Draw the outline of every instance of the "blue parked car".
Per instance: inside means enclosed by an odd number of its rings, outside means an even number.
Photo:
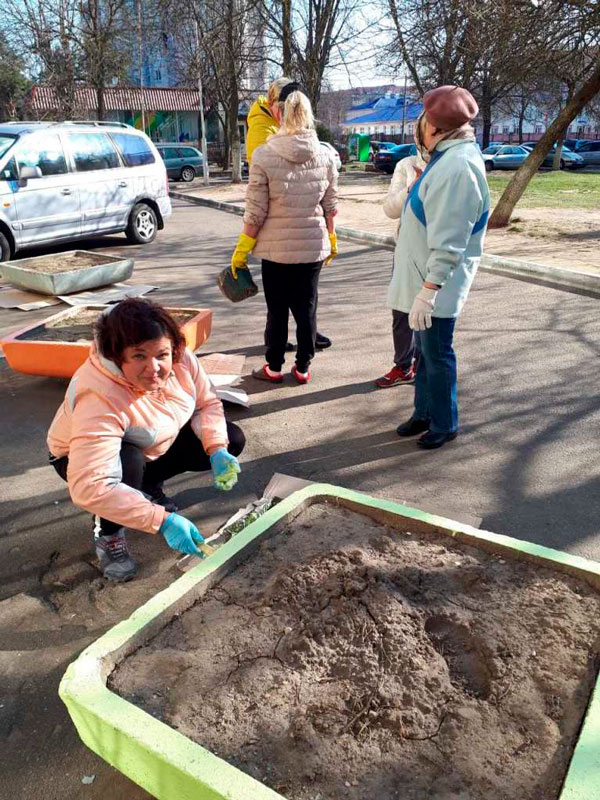
[[[521,146],[513,145],[505,145],[497,148],[493,146],[485,149],[482,154],[486,171],[489,172],[495,169],[517,169],[526,160],[531,152]]]
[[[405,157],[417,155],[416,144],[401,144],[385,150],[380,150],[375,157],[375,165],[376,169],[381,170],[389,174],[392,174],[397,163]]]
[[[493,154],[496,152],[502,147],[506,145],[506,143],[498,142],[490,142],[486,148],[481,151],[485,154]]]
[[[201,174],[203,166],[203,157],[201,152],[192,146],[180,144],[161,144],[156,145],[157,149],[163,160],[167,169],[168,178],[190,182],[199,174]]]

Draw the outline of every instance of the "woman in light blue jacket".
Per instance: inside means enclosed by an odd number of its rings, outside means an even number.
[[[415,344],[419,358],[415,384],[415,408],[411,418],[397,428],[397,434],[404,437],[422,434],[417,443],[425,449],[437,448],[456,437],[458,429],[456,359],[453,347],[453,334],[456,320],[466,299],[480,261],[489,211],[489,192],[484,166],[470,122],[479,111],[475,100],[467,90],[453,86],[443,86],[428,92],[423,99],[424,111],[418,125],[422,145],[431,155],[429,165],[410,189],[404,208],[401,227],[395,250],[394,272],[388,292],[389,307],[409,314],[409,323],[415,334]]]

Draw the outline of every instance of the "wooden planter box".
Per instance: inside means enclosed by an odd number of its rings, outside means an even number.
[[[77,306],[51,316],[42,323],[34,323],[10,334],[1,342],[6,359],[13,370],[27,374],[63,378],[70,378],[78,367],[82,365],[88,356],[91,343],[91,329],[89,337],[75,342],[71,341],[50,340],[42,338],[45,330],[59,322],[67,322],[71,317],[75,317],[83,311],[98,312],[104,310],[107,306]],[[195,350],[209,338],[212,325],[212,309],[168,308],[172,314],[185,314],[189,317],[181,326],[187,345],[191,350]]]
[[[575,556],[523,541],[481,530],[409,507],[326,484],[314,484],[293,494],[272,508],[191,570],[88,647],[68,668],[60,684],[59,692],[82,739],[88,747],[160,800],[285,800],[282,796],[150,714],[108,689],[107,680],[116,665],[149,642],[173,620],[196,603],[213,586],[256,551],[267,538],[283,530],[311,504],[324,503],[358,512],[391,527],[409,524],[416,533],[442,534],[468,545],[500,555],[504,559],[526,560],[536,565],[581,578],[596,590],[600,590],[600,565]],[[597,683],[591,697],[559,796],[560,800],[596,800],[600,795],[600,703]]]

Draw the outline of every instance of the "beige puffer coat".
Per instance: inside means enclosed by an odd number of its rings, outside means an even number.
[[[337,170],[329,153],[320,145],[315,131],[311,130],[291,135],[279,132],[254,151],[246,197],[245,224],[261,226],[253,253],[255,257],[281,263],[312,263],[322,261],[330,254],[330,245],[324,217],[335,214],[337,210]]]

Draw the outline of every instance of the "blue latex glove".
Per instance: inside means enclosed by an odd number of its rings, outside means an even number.
[[[239,463],[236,457],[230,454],[226,448],[222,447],[211,454],[210,459],[213,475],[213,486],[218,489],[224,491],[229,491],[237,482],[237,476],[241,471]]]
[[[164,536],[167,543],[172,549],[188,554],[202,556],[201,551],[196,547],[196,543],[203,543],[204,539],[194,524],[183,516],[172,512],[165,520],[160,529],[160,533]]]

